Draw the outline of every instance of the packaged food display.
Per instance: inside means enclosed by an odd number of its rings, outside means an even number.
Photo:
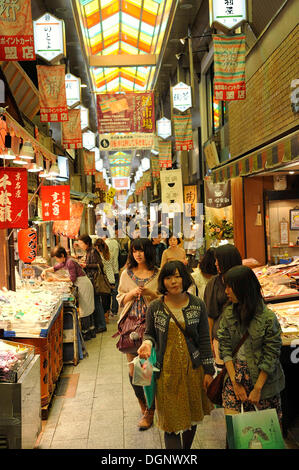
[[[290,296],[290,297],[298,295],[299,297],[299,292],[296,286],[296,274],[299,270],[299,261],[295,260],[292,264],[284,265],[265,266],[254,269],[254,271],[257,276],[262,287],[262,292],[265,299],[274,298],[285,297]]]
[[[34,347],[30,345],[7,341],[5,340],[0,340],[0,382],[16,383],[26,368],[29,362],[33,359],[34,355]]]
[[[287,302],[272,304],[268,304],[268,307],[275,312],[281,326],[283,334],[283,345],[290,345],[292,341],[299,338],[299,301]]]

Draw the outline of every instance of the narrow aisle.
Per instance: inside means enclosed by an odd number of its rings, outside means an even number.
[[[61,378],[65,376],[71,376],[63,395],[54,395],[47,422],[43,420],[43,431],[35,448],[42,449],[164,449],[163,433],[155,426],[146,431],[139,431],[137,425],[141,415],[139,407],[128,378],[128,368],[125,355],[121,354],[115,347],[116,341],[112,336],[117,330],[116,319],[112,319],[107,326],[108,331],[87,342],[88,357],[83,359],[76,367],[70,366],[64,366]],[[225,448],[225,426],[223,414],[223,410],[217,409],[199,425],[193,445],[193,449],[208,448]]]

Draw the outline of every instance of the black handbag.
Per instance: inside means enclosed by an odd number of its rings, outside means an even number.
[[[211,402],[217,405],[221,406],[222,404],[222,394],[224,382],[224,379],[227,372],[226,367],[224,366],[220,373],[217,375],[209,385],[207,389],[207,395]],[[245,341],[248,336],[248,330],[241,339],[239,343],[233,352],[233,357],[237,353],[240,348]]]
[[[195,344],[194,344],[193,340],[190,336],[186,334],[186,331],[182,328],[180,324],[176,318],[168,307],[163,300],[163,305],[166,310],[173,319],[178,327],[182,332],[185,338],[187,344],[188,350],[190,354],[192,362],[192,365],[194,369],[198,368],[202,363],[199,350]]]

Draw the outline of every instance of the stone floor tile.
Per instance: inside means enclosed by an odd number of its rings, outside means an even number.
[[[63,440],[59,441],[57,440],[51,445],[51,449],[87,449],[87,445],[88,441],[87,439],[74,439],[70,440]]]

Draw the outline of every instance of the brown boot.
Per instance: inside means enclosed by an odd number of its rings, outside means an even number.
[[[140,399],[138,399],[139,404],[141,409],[142,415],[144,415],[147,408],[145,403]]]
[[[107,325],[109,322],[109,312],[106,312],[105,315],[105,319]]]
[[[138,424],[140,432],[141,431],[146,430],[150,428],[152,426],[153,422],[154,414],[154,410],[150,410],[146,409],[144,414],[142,418]]]

